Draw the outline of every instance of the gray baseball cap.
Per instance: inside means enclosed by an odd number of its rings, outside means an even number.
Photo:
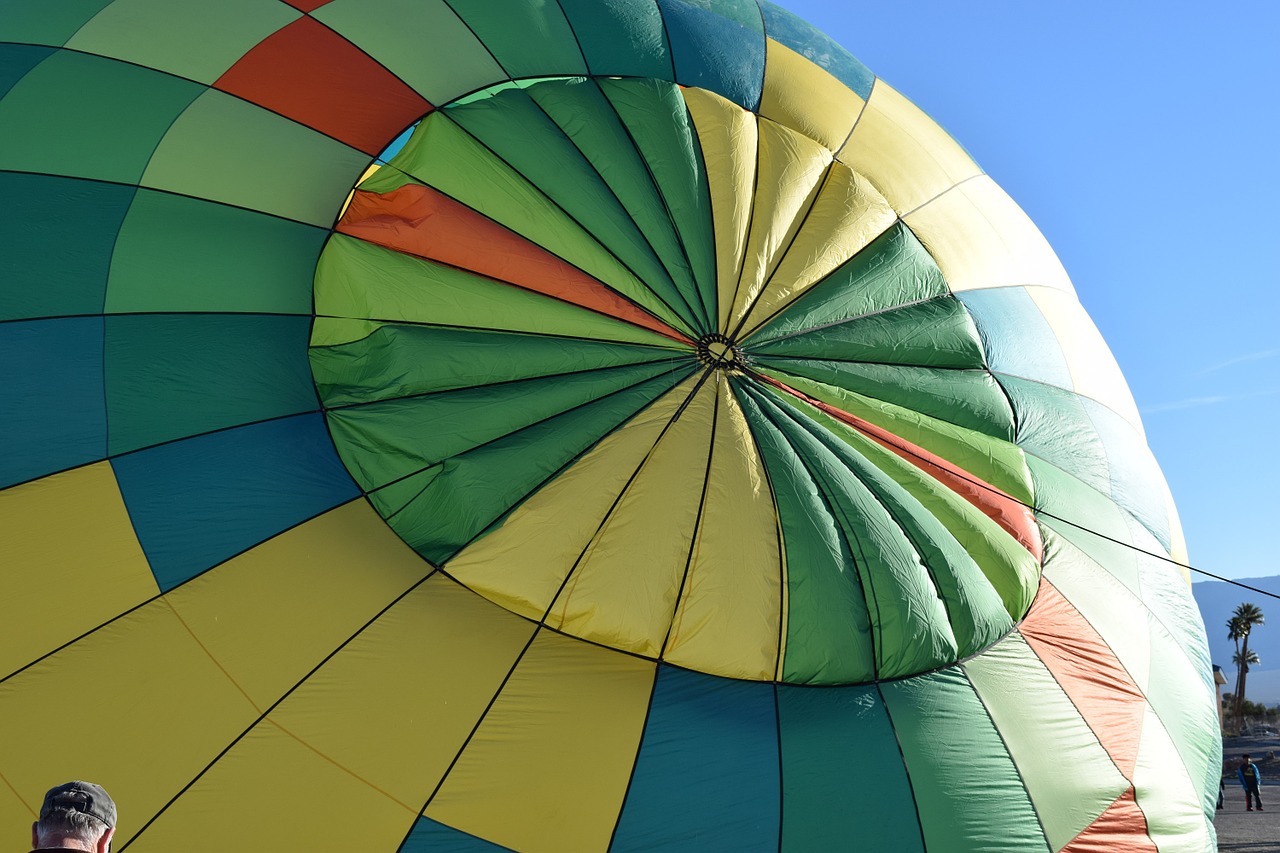
[[[72,781],[52,788],[46,793],[39,819],[43,820],[54,810],[76,811],[91,816],[104,823],[108,828],[116,826],[116,807],[112,799],[102,787],[93,783],[81,781]]]

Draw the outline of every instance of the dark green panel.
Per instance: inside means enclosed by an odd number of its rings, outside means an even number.
[[[1008,853],[1048,853],[1049,847],[1021,779],[994,725],[966,677],[957,667],[936,673],[880,685],[908,772],[919,817],[929,853],[972,853],[983,849]]]
[[[54,53],[53,48],[14,44],[0,44],[0,99],[34,67]]]
[[[310,319],[306,317],[200,314],[107,316],[106,365],[110,453],[117,454],[175,439],[318,408],[306,356]]]
[[[1019,417],[1017,442],[1024,450],[1064,470],[1100,491],[1109,489],[1109,467],[1105,449],[1080,396],[1061,388],[999,373],[997,377]]]
[[[637,3],[632,0],[560,0],[560,4],[574,30],[592,75],[605,76],[629,76],[673,80],[674,71],[661,17],[656,4]]]
[[[0,103],[0,126],[6,129],[0,137],[0,169],[61,174],[136,184],[158,143],[173,121],[206,87],[122,62],[66,51],[48,58],[23,78]]]
[[[879,691],[873,686],[818,689],[777,686],[781,746],[784,807],[781,850],[785,853],[846,850],[891,851],[898,853],[924,853],[922,837],[903,760]]]
[[[949,287],[933,259],[910,230],[899,221],[864,248],[744,340],[750,346],[810,329],[949,294]]]
[[[751,361],[754,366],[786,382],[788,374],[798,375],[923,413],[940,420],[1010,441],[1014,441],[1014,418],[1008,402],[1000,386],[986,370],[957,370],[910,366],[870,364],[758,356]]]
[[[75,179],[16,173],[0,173],[0,231],[7,241],[0,248],[0,320],[101,313],[106,293],[108,269],[117,232],[135,193],[134,187]]]
[[[587,68],[573,32],[557,5],[549,3],[494,3],[490,0],[450,0],[449,4],[463,21],[472,29],[511,78],[586,75]]]
[[[89,20],[112,1],[110,0],[5,0],[0,9],[0,38],[6,41],[55,46],[63,45]]]
[[[279,218],[203,200],[141,189],[125,219],[112,262],[107,308],[109,312],[203,311],[310,314],[315,266],[328,231]]]

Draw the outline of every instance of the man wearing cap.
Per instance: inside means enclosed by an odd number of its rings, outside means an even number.
[[[52,850],[74,850],[95,853],[108,853],[116,824],[116,808],[114,802],[102,787],[89,782],[73,781],[52,788],[45,796],[38,820],[32,826],[33,853]]]

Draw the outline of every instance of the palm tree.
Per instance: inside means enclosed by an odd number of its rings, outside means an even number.
[[[1230,705],[1232,715],[1234,716],[1235,706],[1234,697],[1240,695],[1241,670],[1238,660],[1241,654],[1240,641],[1246,632],[1246,628],[1239,616],[1234,615],[1227,620],[1226,625],[1228,632],[1227,637],[1235,643],[1235,652],[1233,656],[1233,662],[1237,662],[1235,685],[1231,694]]]
[[[1265,623],[1265,618],[1260,608],[1253,604],[1247,602],[1238,605],[1228,623],[1228,630],[1238,635],[1239,650],[1235,657],[1238,667],[1238,687],[1235,698],[1235,713],[1238,727],[1241,722],[1242,704],[1244,700],[1247,676],[1250,664],[1257,662],[1257,655],[1248,649],[1249,639],[1252,629]],[[1229,638],[1236,639],[1229,633]]]

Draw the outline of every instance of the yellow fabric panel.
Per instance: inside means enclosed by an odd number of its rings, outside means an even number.
[[[1075,392],[1100,402],[1126,419],[1140,435],[1145,435],[1139,414],[1126,380],[1098,329],[1073,294],[1043,287],[1028,287],[1027,291],[1053,331],[1070,372]]]
[[[905,216],[904,220],[935,259],[953,291],[1020,285],[1043,285],[1074,293],[1070,280],[1049,244],[1024,212],[986,175],[966,181]]]
[[[832,160],[832,152],[816,142],[765,118],[758,121],[759,133],[758,174],[749,234],[740,277],[731,309],[727,334],[731,337],[774,271],[801,226],[823,183]]]
[[[866,102],[831,74],[795,51],[772,39],[767,39],[764,87],[759,114],[802,133],[836,152],[844,143]]]
[[[868,178],[889,201],[898,214],[909,212],[964,180],[981,174],[981,170],[957,142],[926,114],[881,79],[877,79],[861,116],[837,158]]]
[[[531,853],[606,851],[626,790],[640,741],[655,674],[655,664],[558,635],[544,630],[529,649],[426,812],[426,816],[495,842]]]
[[[366,501],[360,498],[273,538],[173,591],[168,597],[173,607],[207,651],[260,709],[265,709],[376,614],[431,571],[431,567],[397,537]]]
[[[438,573],[407,595],[329,661],[211,769],[139,842],[139,850],[243,850],[243,839],[252,838],[265,850],[395,850],[533,636],[536,626],[481,599]],[[300,780],[313,780],[319,800],[307,804],[321,820],[282,820],[278,792],[295,788]],[[235,820],[218,820],[218,813],[235,815]],[[198,839],[186,839],[199,826]]]
[[[1189,853],[1214,849],[1204,815],[1200,779],[1193,783],[1179,757],[1178,750],[1155,712],[1148,706],[1142,725],[1142,734],[1134,776],[1136,802],[1146,815],[1149,835],[1161,853]],[[1239,791],[1233,779],[1228,779],[1228,793]]]
[[[0,828],[4,829],[5,836],[10,839],[18,839],[17,844],[27,837],[27,829],[38,817],[38,813],[45,790],[59,782],[46,782],[41,790],[28,792],[26,801],[7,784],[3,772],[0,772]]]
[[[758,138],[755,115],[734,103],[702,89],[688,88],[683,93],[697,132],[708,179],[716,246],[718,309],[718,331],[727,333],[729,313],[738,283],[751,215],[750,199],[754,195]]]
[[[552,606],[545,621],[550,627],[612,647],[655,658],[660,653],[671,623],[689,557],[707,470],[716,395],[713,383],[704,384],[658,442],[590,542],[585,553]]]
[[[356,183],[357,188],[364,180],[372,176],[381,168],[381,164],[375,162],[369,165]],[[354,187],[348,194],[342,205],[338,218],[340,219],[347,209],[354,195]]]
[[[5,565],[5,586],[0,598],[0,623],[5,627],[5,640],[0,645],[0,678],[160,593],[134,532],[109,462],[105,461],[0,491],[0,559]],[[58,618],[48,618],[54,609]]]
[[[670,663],[728,677],[771,681],[777,672],[782,605],[783,573],[778,523],[766,474],[743,413],[723,372],[716,372],[718,400],[710,474],[692,558],[664,657]]]
[[[697,380],[689,379],[652,404],[621,429],[608,436],[561,475],[520,505],[496,530],[474,542],[444,566],[446,572],[485,597],[511,611],[541,621],[567,577],[598,532],[614,502],[654,446],[662,432],[692,390]]]
[[[860,251],[897,221],[896,215],[885,200],[868,181],[842,164],[833,163],[815,201],[793,243],[785,249],[785,253],[755,306],[750,309],[746,325],[739,338],[770,319],[779,311]]]
[[[45,790],[63,780],[83,778],[102,784],[120,805],[120,820],[115,847],[119,848],[156,812],[258,717],[258,711],[226,677],[186,629],[163,597],[135,610],[0,684],[0,730],[3,734],[3,769],[7,783],[37,806]],[[50,737],[50,722],[71,714],[70,728]],[[92,712],[92,725],[75,718],[78,708]]]

